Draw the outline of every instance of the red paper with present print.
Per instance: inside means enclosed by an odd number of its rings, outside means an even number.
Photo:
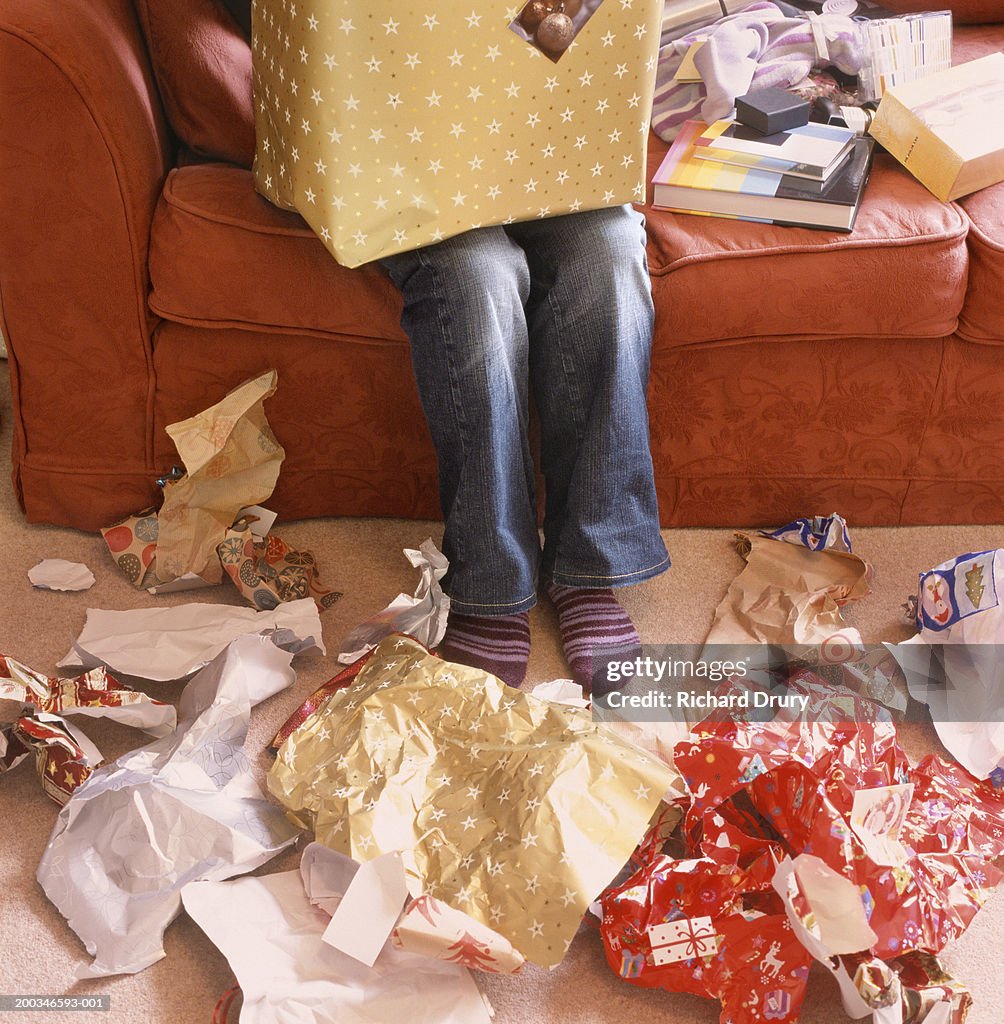
[[[750,881],[741,869],[704,858],[681,861],[657,854],[622,884],[608,889],[601,898],[603,913],[601,932],[609,965],[624,979],[639,986],[686,992],[722,1001],[722,1020],[740,1024],[755,1024],[765,1019],[784,1023],[797,1021],[811,957],[795,936],[778,900],[773,903],[771,913],[744,907],[743,889]],[[693,934],[692,921],[699,920],[702,940],[684,949],[685,956],[664,963],[660,951],[668,923]]]

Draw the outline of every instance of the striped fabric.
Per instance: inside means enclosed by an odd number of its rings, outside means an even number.
[[[710,122],[731,116],[736,98],[755,88],[773,87],[786,88],[802,83],[814,66],[835,65],[848,74],[857,74],[861,63],[861,44],[856,24],[847,16],[829,13],[815,18],[816,33],[807,17],[787,17],[775,3],[759,0],[739,12],[722,18],[709,26],[669,42],[660,49],[652,117],[653,131],[665,141],[673,141],[683,123],[693,118]],[[691,45],[701,37],[708,37],[694,59],[704,81],[696,83],[677,81],[674,77]]]
[[[592,688],[593,655],[615,655],[619,658],[633,659],[640,654],[640,638],[631,620],[610,589],[574,588],[551,584],[547,588],[548,595],[556,607],[563,650],[574,680],[589,692]]]
[[[438,654],[445,660],[484,670],[511,686],[519,686],[526,674],[530,648],[529,616],[527,612],[502,616],[475,616],[451,612],[443,639],[438,648]]]

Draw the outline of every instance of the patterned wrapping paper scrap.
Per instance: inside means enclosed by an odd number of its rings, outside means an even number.
[[[122,685],[101,667],[72,679],[46,677],[14,659],[0,655],[0,773],[13,767],[33,750],[43,790],[61,806],[102,760],[100,753],[81,732],[58,716],[108,717],[156,736],[164,735],[174,728],[176,716],[175,708]]]
[[[165,427],[174,442],[186,471],[179,479],[166,479],[160,512],[145,511],[101,532],[120,570],[138,587],[158,586],[188,576],[193,586],[220,583],[223,577],[216,550],[242,509],[268,499],[274,488],[285,453],[268,425],[263,404],[277,389],[277,371],[270,370],[230,391],[221,401],[186,420]]]
[[[845,524],[836,516],[831,516],[825,528],[812,529],[812,521],[799,520],[773,533],[737,534],[739,550],[747,562],[718,607],[706,644],[755,643],[822,645],[837,638],[841,644],[862,645],[859,632],[843,623],[840,608],[870,593],[871,566],[848,549],[849,540]]]
[[[0,774],[16,766],[30,753],[34,753],[36,768],[44,793],[61,807],[102,761],[100,753],[81,732],[57,716],[42,713],[37,715],[21,716],[9,725],[0,726]]]
[[[77,969],[78,978],[137,972],[164,957],[163,932],[180,910],[182,886],[199,879],[218,880],[255,869],[294,841],[297,834],[280,810],[263,798],[243,748],[252,706],[292,684],[291,654],[278,649],[267,636],[244,636],[235,641],[186,686],[179,707],[179,724],[174,732],[95,771],[61,812],[38,869],[38,882],[94,958],[94,964]]]
[[[948,750],[974,775],[983,779],[1004,768],[1004,611],[1000,605],[1004,594],[1004,548],[960,555],[920,575],[916,619],[917,635],[903,643],[888,646],[905,673],[912,698],[928,704],[937,733]]]
[[[271,792],[315,832],[316,839],[361,861],[398,850],[404,857],[412,897],[429,894],[501,933],[528,960],[548,967],[561,961],[588,904],[621,869],[677,774],[594,722],[585,710],[540,701],[482,672],[435,658],[409,637],[391,637],[381,642],[350,688],[337,691],[282,746],[268,779]]]
[[[867,1008],[872,1011],[874,1024],[932,1024],[936,1021],[946,1024],[964,1024],[973,1001],[969,990],[948,974],[937,958],[920,952],[914,952],[887,963],[858,956],[840,958],[841,970],[850,978],[855,990]],[[866,1014],[855,1011],[854,1016],[858,1018]]]
[[[522,970],[525,959],[505,937],[462,912],[426,894],[411,901],[392,933],[394,947],[413,953],[431,957],[471,969],[490,973],[513,974]]]
[[[885,962],[868,952],[840,953],[838,940],[850,933],[870,930],[852,883],[838,874],[835,879],[847,889],[842,895],[830,882],[821,887],[811,879],[820,871],[810,863],[816,859],[803,855],[793,861],[787,857],[778,867],[773,884],[784,903],[787,915],[801,943],[837,982],[845,1012],[854,1020],[870,1016],[874,1024],[963,1024],[972,1004],[972,997],[968,990],[946,972],[938,959],[930,954],[915,950]]]
[[[218,546],[217,551],[224,572],[247,602],[257,610],[270,610],[282,603],[310,597],[317,603],[319,611],[325,611],[343,595],[321,585],[315,560],[312,552],[295,550],[279,537],[271,534],[262,539],[256,538],[249,523],[242,519],[227,530],[225,538]]]
[[[100,531],[108,549],[120,572],[138,589],[159,583],[155,565],[159,528],[156,510],[151,506]]]
[[[721,864],[705,859],[677,860],[657,853],[657,847],[651,847],[637,870],[624,882],[603,893],[601,935],[609,966],[626,981],[637,986],[682,991],[721,1001],[722,1019],[734,1024],[760,1024],[764,1020],[795,1024],[802,1002],[811,959],[778,906],[770,913],[743,908],[743,872],[734,864]],[[669,928],[689,928],[694,919],[702,922],[705,940],[668,959],[663,955],[665,931]]]
[[[257,150],[254,169],[257,190],[276,205],[299,212],[340,264],[354,266],[444,239],[473,228],[645,200],[646,150],[663,3],[659,0],[604,0],[556,64],[509,28],[521,5],[447,0],[432,7],[403,5],[395,0],[369,0],[363,9],[351,0],[305,0],[292,6],[278,0],[257,0],[254,9],[253,52]]]
[[[815,667],[832,666],[846,686],[900,711],[907,707],[906,682],[894,656],[880,648],[865,649],[858,629],[846,625],[840,611],[845,604],[868,596],[873,570],[870,564],[853,553],[848,529],[844,519],[835,513],[828,517],[801,518],[772,532],[760,531],[756,535],[737,534],[737,549],[747,562],[716,610],[706,645],[783,644],[797,663]]]
[[[957,765],[949,765],[932,756],[911,768],[889,721],[870,721],[843,713],[842,720],[820,727],[812,720],[818,709],[810,705],[800,721],[767,725],[706,719],[689,742],[677,746],[674,760],[696,798],[686,820],[686,835],[693,848],[713,859],[728,858],[730,848],[742,851],[746,873],[762,888],[770,883],[774,864],[780,857],[809,851],[853,883],[876,939],[870,950],[885,961],[913,949],[937,953],[963,933],[1002,876],[991,862],[1004,854],[1004,796]],[[912,783],[912,795],[898,836],[908,856],[904,864],[877,862],[853,824],[856,796],[863,790],[888,790]],[[812,675],[802,672],[791,683],[797,688]]]
[[[370,968],[323,941],[330,910],[351,881],[355,863],[333,851],[311,843],[304,851],[299,870],[223,882],[199,881],[186,886],[182,894],[186,911],[228,959],[243,992],[240,1024],[366,1024],[404,1020],[412,1024],[490,1024],[491,1010],[466,969],[386,945]]]
[[[443,592],[440,582],[448,570],[448,561],[429,537],[416,549],[404,549],[403,553],[412,566],[420,570],[420,580],[413,595],[399,593],[393,601],[376,615],[357,626],[345,639],[338,657],[340,664],[352,664],[372,649],[384,638],[394,633],[408,634],[432,651],[444,635],[450,606],[449,597]]]
[[[929,757],[912,769],[886,712],[855,696],[827,700],[823,682],[804,670],[793,677],[789,686],[814,698],[798,719],[751,723],[721,715],[707,719],[674,752],[674,763],[683,774],[693,798],[681,837],[686,861],[652,853],[663,844],[647,838],[636,860],[643,864],[635,876],[604,894],[603,938],[610,966],[632,983],[719,996],[724,1016],[736,1023],[795,1019],[802,999],[810,953],[833,969],[847,999],[854,982],[845,971],[835,971],[831,957],[859,955],[872,964],[897,966],[906,955],[936,953],[962,934],[1002,875],[991,862],[1004,854],[1004,797],[957,766]],[[649,930],[656,923],[709,915],[720,941],[715,959],[657,965]],[[737,988],[713,984],[718,962],[728,980],[748,970],[751,942],[733,947],[723,941],[731,914],[761,912],[759,936],[777,920],[780,933],[760,950],[753,977]],[[903,845],[906,862],[877,860],[853,821],[856,810],[871,834]],[[952,989],[938,1012],[964,1011],[965,995]],[[680,901],[689,883],[679,875],[691,875],[700,901]],[[787,879],[800,864],[799,891],[788,892]],[[900,1024],[900,1016],[876,1017],[876,1024]],[[722,687],[723,694],[739,685],[734,680]]]
[[[312,693],[283,724],[279,729],[269,745],[271,751],[276,752],[289,736],[323,705],[332,694],[351,685],[371,655],[371,651],[337,674]]]
[[[159,681],[180,679],[202,668],[239,636],[268,632],[277,646],[296,654],[316,648],[323,654],[322,628],[316,603],[307,598],[282,604],[270,611],[258,612],[249,608],[200,603],[190,603],[171,607],[118,610],[88,609],[84,628],[58,666],[80,665],[86,668],[104,665],[124,675]]]

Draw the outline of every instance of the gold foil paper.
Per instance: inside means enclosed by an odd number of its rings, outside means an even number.
[[[298,211],[339,262],[349,267],[440,240],[475,227],[645,201],[646,153],[663,3],[659,0],[589,0],[596,9],[556,64],[509,28],[523,4],[458,1],[411,5],[390,0],[297,0],[255,0],[252,37],[257,151],[254,170],[257,189],[276,205]]]
[[[616,875],[636,847],[662,797],[678,779],[677,773],[596,723],[586,710],[541,701],[483,672],[437,659],[412,639],[394,635],[381,642],[350,688],[336,692],[284,742],[268,778],[269,789],[298,819],[312,826],[319,841],[362,862],[393,850],[402,852],[412,896],[431,895],[500,933],[528,960],[549,967],[561,961],[589,904]]]

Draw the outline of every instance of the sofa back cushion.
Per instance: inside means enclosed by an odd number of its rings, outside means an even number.
[[[995,23],[1004,21],[1004,6],[999,0],[938,0],[881,0],[882,6],[897,13],[911,13],[935,10],[952,10],[954,24],[972,24]]]
[[[240,26],[220,0],[134,0],[150,55],[152,68],[170,124],[181,141],[198,155],[250,167],[254,156],[255,142],[251,78],[252,74],[251,49]]]

